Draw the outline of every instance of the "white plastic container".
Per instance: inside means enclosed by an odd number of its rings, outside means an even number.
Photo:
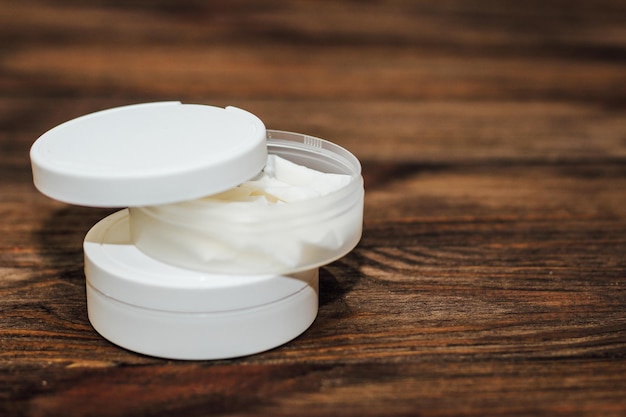
[[[30,149],[34,181],[38,189],[50,197],[73,204],[102,207],[130,206],[102,220],[89,231],[84,242],[88,313],[92,325],[103,337],[125,348],[148,355],[176,359],[221,359],[251,354],[274,348],[298,336],[316,319],[318,299],[318,267],[338,259],[357,245],[362,232],[363,186],[358,159],[343,148],[317,138],[287,132],[267,131],[260,120],[244,110],[167,102],[123,107],[87,115],[60,125],[41,136]],[[225,191],[260,173],[269,152],[318,171],[350,175],[348,184],[333,193],[301,202],[263,207],[228,206],[220,208],[206,203],[203,197]]]

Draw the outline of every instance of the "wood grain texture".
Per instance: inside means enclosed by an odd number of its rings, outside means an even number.
[[[256,2],[248,0],[194,1],[0,1],[0,416],[168,416],[172,415],[423,416],[475,415],[626,416],[626,3],[619,1],[317,1]],[[43,131],[85,113],[125,104],[168,99],[245,108],[260,116],[269,128],[296,131],[324,137],[350,149],[361,159],[366,187],[364,234],[360,245],[346,257],[321,269],[320,314],[310,329],[294,341],[268,352],[234,360],[186,362],[157,359],[122,350],[101,338],[87,322],[81,243],[88,228],[112,210],[68,206],[43,197],[33,187],[27,149]]]

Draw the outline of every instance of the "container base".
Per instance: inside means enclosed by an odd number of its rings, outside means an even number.
[[[293,339],[305,331],[314,322],[318,309],[318,298],[317,289],[311,286],[307,286],[297,293],[279,301],[253,308],[229,312],[197,313],[186,313],[151,310],[127,304],[111,298],[100,292],[87,282],[87,302],[89,319],[95,330],[112,343],[135,352],[157,357],[172,359],[195,360],[223,359],[250,355],[277,347]]]
[[[312,324],[318,312],[318,268],[288,275],[214,275],[177,267],[163,263],[140,252],[130,239],[127,210],[122,210],[103,219],[90,230],[84,241],[88,317],[95,330],[111,342],[127,349],[147,355],[171,359],[202,360],[233,358],[257,353],[277,347],[300,335]]]

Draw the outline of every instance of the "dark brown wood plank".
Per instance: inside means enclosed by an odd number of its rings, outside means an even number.
[[[235,105],[261,116],[268,128],[306,133],[328,139],[349,149],[364,161],[397,163],[401,166],[413,165],[436,166],[448,164],[533,164],[554,163],[575,165],[587,161],[599,165],[606,161],[611,164],[618,164],[626,158],[626,144],[623,133],[626,125],[626,113],[618,108],[607,108],[598,104],[543,101],[526,102],[481,100],[468,103],[456,101],[341,100],[331,101],[312,99],[221,99],[214,102],[206,99],[183,101],[225,106]],[[34,139],[53,126],[80,115],[112,107],[142,102],[137,99],[50,98],[42,99],[0,98],[0,119],[5,127],[0,133],[3,168],[8,171],[3,177],[18,176],[30,182],[27,152]]]
[[[32,86],[49,95],[67,94],[114,95],[128,94],[140,97],[169,97],[188,90],[193,98],[222,97],[314,98],[327,100],[346,99],[459,99],[536,100],[542,98],[600,103],[610,105],[624,105],[624,93],[615,87],[626,83],[622,61],[581,61],[574,65],[568,60],[561,60],[548,56],[531,59],[519,57],[500,58],[479,56],[466,59],[457,56],[414,53],[409,47],[387,47],[355,48],[351,46],[325,47],[311,47],[311,53],[299,56],[300,47],[289,45],[258,45],[253,48],[235,49],[231,46],[161,46],[154,48],[122,44],[103,51],[88,45],[70,45],[53,48],[46,46],[27,48],[7,54],[2,70],[12,80],[7,88],[15,96],[23,93],[23,86]]]
[[[128,95],[149,97],[180,96],[182,90],[191,97],[279,97],[335,99],[341,98],[462,99],[488,98],[522,100],[544,98],[624,105],[624,90],[616,87],[626,82],[623,65],[626,53],[620,17],[626,14],[622,5],[612,2],[573,6],[537,2],[533,8],[520,8],[512,4],[457,4],[433,6],[427,2],[357,3],[297,2],[287,5],[252,6],[245,2],[204,5],[192,1],[183,6],[151,9],[112,7],[92,8],[81,3],[60,7],[53,3],[34,8],[21,3],[5,5],[0,16],[8,41],[2,65],[3,88],[15,95],[34,90],[46,95]],[[24,28],[36,29],[22,35]]]
[[[431,414],[444,415],[525,414],[555,415],[590,414],[617,415],[625,404],[620,386],[625,368],[607,361],[573,361],[566,363],[555,361],[543,361],[520,364],[514,361],[462,362],[425,362],[408,364],[375,362],[337,365],[306,364],[294,365],[251,365],[219,364],[209,367],[194,365],[185,366],[165,365],[146,367],[107,368],[25,371],[19,381],[29,380],[28,393],[16,391],[16,397],[23,401],[33,398],[29,404],[32,415],[53,415],[72,409],[75,416],[91,416],[96,409],[101,416],[119,416],[119,410],[141,415],[170,415],[176,412],[191,416],[212,414],[324,416],[330,414],[342,416],[357,415],[369,416],[390,414],[399,415]],[[469,389],[473,396],[464,395]],[[84,398],[89,393],[89,402]]]

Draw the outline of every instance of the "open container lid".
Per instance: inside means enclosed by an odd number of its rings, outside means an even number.
[[[30,154],[35,186],[44,194],[54,199],[72,204],[95,207],[116,207],[156,205],[190,200],[225,191],[257,175],[263,168],[267,160],[266,129],[260,119],[250,113],[234,107],[222,108],[204,105],[184,104],[177,102],[160,102],[119,107],[90,114],[68,121],[46,132],[32,146]]]

